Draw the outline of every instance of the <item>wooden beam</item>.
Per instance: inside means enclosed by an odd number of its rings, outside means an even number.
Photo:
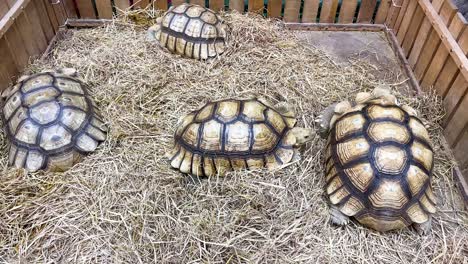
[[[440,17],[434,8],[429,0],[418,0],[418,2],[433,26],[434,29],[440,37],[443,43],[446,47],[454,61],[456,63],[464,77],[468,80],[468,60],[464,53]]]
[[[18,16],[21,15],[26,6],[28,5],[31,0],[18,0],[10,9],[0,21],[0,39],[10,27]]]
[[[386,26],[379,24],[349,24],[327,23],[285,23],[285,27],[291,30],[299,30],[322,31],[382,31],[386,30]]]

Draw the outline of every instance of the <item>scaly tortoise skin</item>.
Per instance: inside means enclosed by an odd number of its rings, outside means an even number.
[[[10,143],[9,150],[9,165],[32,172],[40,170],[57,171],[63,171],[69,168],[79,161],[83,155],[95,150],[100,143],[106,139],[107,127],[98,115],[97,110],[84,85],[77,75],[76,70],[72,69],[62,69],[57,71],[46,71],[30,76],[23,76],[15,86],[6,90],[2,95],[4,100],[2,116],[5,131]]]
[[[170,159],[172,167],[178,169],[182,172],[196,176],[213,176],[218,175],[223,176],[227,171],[246,169],[258,169],[266,167],[271,171],[292,160],[294,155],[298,153],[298,146],[310,140],[313,132],[309,129],[294,127],[296,120],[290,106],[284,103],[280,103],[275,107],[271,107],[265,100],[259,99],[242,100],[228,99],[209,103],[200,109],[189,114],[179,121],[174,138],[174,147],[166,156]]]
[[[196,5],[184,3],[176,7],[172,7],[161,17],[157,19],[156,24],[148,30],[148,38],[153,41],[156,41],[159,45],[173,53],[181,55],[189,58],[200,59],[207,59],[215,57],[223,53],[226,49],[227,33],[227,27],[219,16],[212,10]]]
[[[420,233],[429,232],[431,224],[431,214],[436,212],[436,201],[431,188],[431,181],[433,166],[433,151],[429,135],[424,125],[418,118],[415,110],[408,106],[399,107],[394,96],[386,89],[378,88],[372,93],[358,93],[354,106],[347,101],[329,107],[322,116],[322,126],[325,132],[329,132],[326,153],[326,192],[331,203],[331,214],[332,222],[341,225],[348,223],[348,218],[353,217],[363,225],[379,231],[386,231],[403,228],[413,223]]]

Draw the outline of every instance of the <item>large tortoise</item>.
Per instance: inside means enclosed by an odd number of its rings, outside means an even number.
[[[424,233],[431,229],[431,216],[436,210],[436,201],[431,188],[431,176],[433,168],[433,151],[428,133],[422,121],[418,118],[415,110],[408,106],[398,106],[395,96],[390,93],[388,89],[377,88],[371,93],[358,93],[353,104],[346,101],[328,107],[320,118],[323,135],[328,137],[325,159],[326,190],[331,206],[331,219],[333,223],[341,225],[348,223],[349,217],[353,217],[363,225],[379,231],[385,231],[403,228],[413,223],[418,231]]]
[[[32,172],[39,170],[63,171],[74,165],[84,155],[95,150],[100,143],[106,139],[107,128],[97,113],[97,109],[89,95],[84,84],[78,77],[76,70],[72,69],[62,69],[55,71],[46,71],[30,76],[22,76],[15,86],[6,90],[2,95],[4,100],[2,115],[5,133],[10,142],[9,151],[9,165],[25,169]]]
[[[171,7],[163,16],[158,18],[155,25],[148,30],[148,36],[149,40],[156,41],[161,47],[165,48],[171,52],[177,54],[190,58],[199,59],[207,59],[215,57],[223,53],[226,49],[227,33],[227,26],[223,21],[218,14],[211,10],[198,5],[184,3],[176,7]]]
[[[257,169],[266,167],[270,170],[275,169],[297,157],[299,146],[312,139],[312,129],[294,127],[296,123],[295,115],[290,106],[284,103],[280,103],[274,107],[264,100],[260,99],[239,100],[228,99],[209,103],[198,110],[192,112],[179,121],[174,138],[174,148],[167,155],[171,162],[171,166],[183,172],[196,176],[213,176],[218,175],[223,176],[227,171],[245,169]]]

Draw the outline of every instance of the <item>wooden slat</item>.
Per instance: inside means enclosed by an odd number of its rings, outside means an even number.
[[[305,23],[313,23],[317,22],[318,10],[320,2],[320,0],[304,0],[304,4],[302,18],[302,22]]]
[[[29,55],[23,42],[21,35],[17,29],[15,25],[13,25],[6,33],[4,36],[10,49],[10,51],[14,57],[15,64],[16,64],[18,69],[24,69],[28,63],[29,61]]]
[[[0,73],[5,77],[3,78],[2,79],[2,83],[0,83],[0,89],[2,90],[8,87],[9,83],[12,79],[14,77],[17,75],[18,71],[12,55],[10,52],[7,42],[5,38],[1,38],[3,39],[0,39],[0,58],[2,59],[2,63],[0,63]]]
[[[51,4],[53,9],[59,25],[60,26],[64,25],[67,19],[68,18],[64,7],[62,2],[59,2],[55,4]]]
[[[401,8],[401,5],[403,0],[392,0],[392,4],[389,10],[389,14],[387,16],[385,24],[389,27],[393,29],[395,25],[398,18],[399,13]]]
[[[448,123],[452,118],[456,112],[458,104],[462,101],[463,97],[466,93],[468,88],[468,81],[464,77],[464,76],[458,73],[456,78],[447,94],[444,98],[444,108],[446,112],[446,115],[443,123],[444,127],[448,127]],[[464,109],[460,109],[465,113]]]
[[[400,26],[403,20],[405,13],[406,15],[406,10],[408,6],[408,5],[411,0],[403,0],[398,16],[398,17],[393,28],[394,30],[394,32],[398,32]]]
[[[205,6],[205,1],[203,0],[189,0],[189,3],[194,4],[200,5],[201,6]],[[230,6],[232,2],[233,3],[238,3],[242,4],[239,6],[242,6],[242,11],[243,9],[243,1],[241,0],[231,0],[233,1],[229,1]],[[231,7],[230,8],[231,10]]]
[[[248,3],[248,12],[263,13],[264,8],[264,4],[263,0],[249,0]],[[296,1],[298,0],[294,0],[292,1]]]
[[[423,79],[421,85],[423,87],[429,87],[433,85],[444,65],[446,60],[449,55],[449,51],[445,45],[440,45],[435,54],[430,65],[429,66]],[[453,19],[451,18],[447,21],[452,21],[449,27],[449,33],[456,38],[461,34],[465,26],[465,19],[463,19],[462,15],[456,16],[456,9],[451,12],[443,13],[445,4],[441,10],[440,18],[445,18],[449,16],[455,17]],[[440,95],[444,95],[441,92]]]
[[[24,13],[22,13],[17,19],[15,24],[18,26],[18,29],[21,35],[29,55],[29,56],[33,56],[38,55],[41,51],[37,45],[35,41],[35,37],[34,32],[35,28],[29,22]]]
[[[39,15],[40,15],[41,25],[43,31],[47,39],[47,43],[51,41],[55,35],[52,22],[50,20],[45,7],[42,1],[34,1],[34,4],[36,8]]]
[[[411,1],[408,5],[407,9],[406,10],[406,14],[405,14],[400,27],[399,28],[396,34],[397,34],[397,39],[401,46],[402,45],[404,37],[405,37],[413,17],[415,12],[418,5],[416,1]],[[422,8],[421,11],[422,13]]]
[[[78,10],[81,18],[96,18],[95,11],[94,13],[94,8],[92,2],[92,0],[75,0],[77,5]],[[102,0],[100,1],[95,1],[98,2],[103,2]]]
[[[47,47],[48,46],[48,42],[45,34],[42,29],[41,24],[41,22],[35,6],[33,2],[29,3],[24,10],[24,12],[25,16],[29,24],[32,25],[33,29],[33,40],[38,48],[40,53],[44,51]]]
[[[268,0],[267,7],[267,16],[270,17],[275,18],[279,18],[281,17],[282,7],[282,0]]]
[[[3,18],[4,15],[8,12],[9,8],[9,7],[6,2],[2,1],[0,1],[0,19]]]
[[[133,7],[138,8],[145,8],[149,5],[151,1],[149,0],[134,0],[133,2],[133,4],[134,2]],[[96,0],[96,4],[97,6],[97,2],[98,2],[103,0]]]
[[[167,10],[168,8],[168,0],[153,0],[153,6],[157,8],[155,9],[163,10]]]
[[[186,3],[186,1],[184,0],[172,0],[172,6],[177,6],[181,4]]]
[[[229,9],[231,10],[235,10],[239,12],[239,13],[243,13],[244,11],[244,1],[242,0],[230,0],[229,3]],[[281,14],[281,10],[280,8],[280,12]],[[270,5],[270,0],[269,3]]]
[[[361,0],[361,4],[357,20],[358,23],[371,23],[374,12],[377,4],[377,0]]]
[[[68,18],[77,18],[77,12],[75,6],[74,0],[62,0],[63,3],[65,8],[66,13]],[[102,0],[99,0],[95,2],[98,2]]]
[[[390,7],[392,3],[392,0],[381,0],[377,13],[375,19],[374,23],[379,24],[384,24],[389,13]]]
[[[446,26],[448,26],[451,22],[452,19],[457,12],[458,10],[456,6],[449,0],[450,1],[445,1],[442,5],[441,9],[440,10],[440,17]]]
[[[351,24],[329,23],[286,23],[285,26],[286,28],[291,30],[310,31],[349,31],[372,32],[381,32],[386,31],[385,25],[377,24],[356,24],[358,23]]]
[[[44,6],[48,15],[49,19],[53,27],[55,33],[58,32],[59,24],[52,6],[48,0],[42,0],[42,3]]]
[[[454,147],[459,136],[461,134],[467,123],[468,117],[468,111],[465,110],[468,109],[468,96],[465,95],[457,109],[455,111],[450,121],[446,124],[446,128],[444,130],[444,135],[447,141],[451,147]]]
[[[130,4],[129,0],[114,0],[114,3],[118,14],[122,14],[122,12],[123,12],[130,8]],[[174,6],[176,1],[173,0],[172,3]]]
[[[357,3],[358,5],[358,0],[347,0],[349,1],[344,1],[341,6],[339,16],[339,23],[353,23],[355,12],[356,14]]]
[[[6,1],[7,5],[10,7],[11,7],[18,1],[16,0],[4,0],[2,1]]]
[[[113,12],[112,7],[111,0],[99,0],[95,2],[96,4],[96,8],[98,13],[98,17],[101,19],[111,19],[113,16]]]
[[[404,51],[406,56],[408,57],[410,53],[414,43],[424,17],[424,13],[418,5],[409,25],[408,31],[407,32],[403,40],[403,44],[402,47]]]
[[[422,80],[431,61],[435,54],[438,47],[440,43],[440,35],[435,26],[438,25],[439,30],[442,30],[441,27],[444,27],[447,31],[450,36],[450,34],[443,24],[442,19],[447,20],[446,16],[450,16],[450,13],[440,11],[442,17],[444,18],[439,17],[438,12],[439,10],[435,9],[428,0],[423,0],[423,2],[418,0],[420,5],[429,21],[429,23],[433,25],[433,29],[431,30],[423,47],[422,51],[416,64],[415,65],[415,75],[419,82]],[[438,5],[438,0],[434,0],[434,6],[442,9],[442,4]],[[439,24],[435,24],[436,19]],[[431,16],[427,15],[431,12]]]
[[[18,0],[9,10],[5,15],[0,21],[0,39],[3,35],[9,28],[13,23],[17,17],[21,15],[23,10],[26,6],[32,0]]]
[[[287,22],[299,22],[299,15],[301,1],[299,0],[288,0],[287,2],[286,0],[284,11],[284,21]]]
[[[454,145],[453,152],[455,157],[457,161],[459,166],[462,168],[467,168],[468,166],[468,157],[467,153],[468,147],[468,127],[467,127],[461,136],[459,140],[455,146]]]
[[[225,10],[224,9],[224,0],[209,0],[209,8],[215,11]]]
[[[338,0],[323,0],[321,13],[320,14],[320,23],[334,23],[335,21],[336,13],[338,5]]]

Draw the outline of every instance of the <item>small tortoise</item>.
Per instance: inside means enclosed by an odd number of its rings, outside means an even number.
[[[196,5],[184,3],[176,7],[171,7],[162,17],[158,18],[155,25],[148,30],[148,36],[149,40],[156,41],[161,46],[168,49],[169,51],[189,58],[200,59],[209,59],[221,54],[225,51],[227,38],[227,26],[215,12],[207,8]]]
[[[258,169],[266,166],[269,170],[273,170],[288,162],[292,161],[294,156],[298,159],[298,147],[312,139],[312,129],[294,127],[296,123],[295,115],[290,106],[284,103],[280,103],[275,107],[270,106],[265,100],[259,99],[242,100],[228,99],[209,103],[200,109],[189,114],[179,121],[174,138],[174,149],[165,155],[171,160],[171,166],[183,172],[196,176],[211,176],[218,175],[222,176],[228,171],[244,169]]]
[[[24,76],[20,78],[18,84],[4,92],[2,96],[4,100],[2,116],[5,131],[10,143],[9,154],[9,165],[25,169],[32,172],[39,170],[64,171],[77,163],[84,154],[94,151],[100,143],[106,139],[107,128],[97,113],[97,110],[84,85],[79,79],[74,69],[62,69],[57,71],[46,71],[30,76]]]
[[[431,225],[431,214],[435,213],[436,200],[431,188],[431,181],[433,166],[433,151],[427,130],[417,115],[415,110],[408,106],[399,107],[395,97],[387,89],[377,88],[371,93],[357,93],[354,105],[346,101],[328,107],[320,118],[322,131],[322,136],[328,136],[325,165],[326,169],[326,192],[331,203],[331,221],[339,225],[347,224],[350,216],[354,218],[363,225],[379,231],[386,231],[403,228],[413,223],[419,233],[429,232]]]

